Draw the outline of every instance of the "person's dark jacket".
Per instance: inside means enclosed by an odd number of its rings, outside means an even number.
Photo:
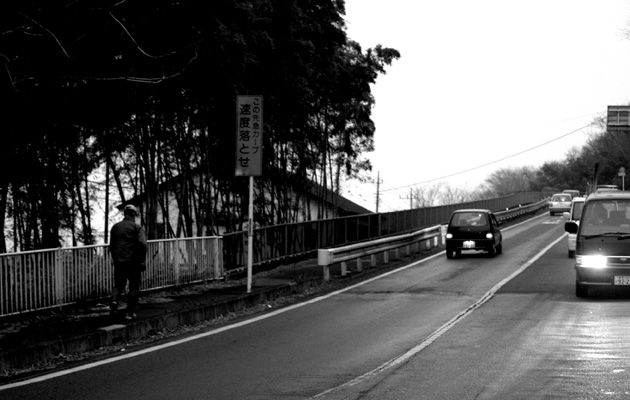
[[[141,264],[145,262],[147,243],[146,236],[143,228],[134,221],[133,217],[125,216],[123,220],[115,224],[111,230],[109,247],[114,263],[131,262]]]

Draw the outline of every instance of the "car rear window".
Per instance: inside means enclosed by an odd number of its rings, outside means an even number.
[[[554,197],[553,195],[552,201],[557,202],[570,202],[572,199],[570,195],[555,195]]]
[[[464,212],[460,213],[455,213],[451,221],[451,226],[459,227],[472,226],[483,226],[488,225],[488,221],[487,217],[485,213],[473,212]]]

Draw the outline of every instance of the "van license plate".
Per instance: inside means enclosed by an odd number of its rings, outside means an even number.
[[[614,276],[614,284],[617,285],[630,285],[630,276]]]
[[[473,241],[464,241],[463,243],[463,247],[467,249],[470,249],[475,248],[475,242]],[[628,277],[629,278],[630,280],[630,277]]]

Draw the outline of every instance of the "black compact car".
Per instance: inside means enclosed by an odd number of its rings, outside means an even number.
[[[447,228],[446,237],[446,255],[449,260],[456,256],[460,256],[463,250],[478,250],[486,251],[491,258],[502,253],[502,236],[497,218],[490,210],[482,209],[463,209],[454,211],[451,217]]]

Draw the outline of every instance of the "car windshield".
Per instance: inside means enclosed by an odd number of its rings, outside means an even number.
[[[585,236],[600,235],[609,233],[614,234],[625,234],[630,233],[630,199],[628,200],[606,200],[589,202],[582,215],[582,219],[580,225],[580,234]]]
[[[572,198],[571,197],[571,196],[567,194],[568,195],[555,195],[552,199],[553,202],[570,202]]]
[[[478,226],[484,226],[488,224],[487,217],[485,213],[475,212],[461,212],[453,215],[451,222],[451,226],[457,227]]]

